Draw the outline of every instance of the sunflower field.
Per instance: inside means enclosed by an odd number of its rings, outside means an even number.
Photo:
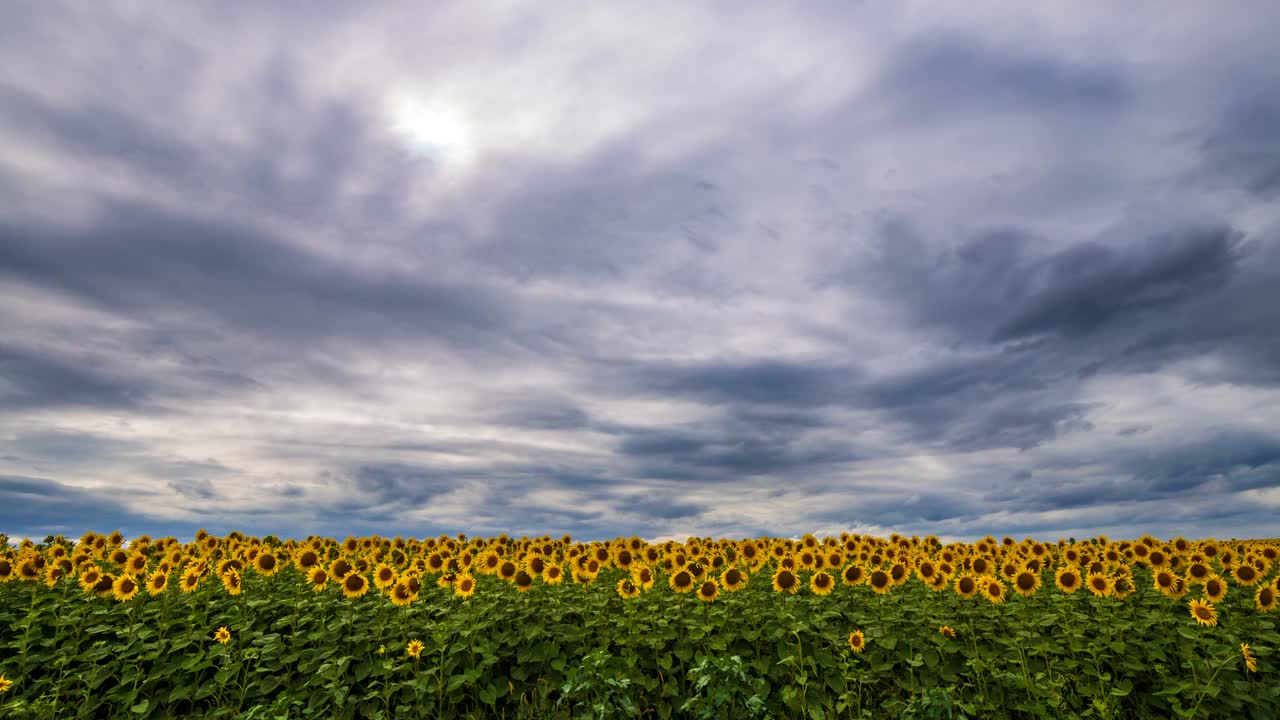
[[[310,538],[305,540],[199,533],[191,542],[89,533],[74,542],[61,537],[0,547],[0,718],[755,718],[1280,718],[1280,638],[1272,615],[1280,588],[1280,540],[1068,539],[1052,543],[989,537],[974,543],[943,544],[935,538],[860,536],[689,540],[651,544],[637,537],[582,543],[567,537]]]

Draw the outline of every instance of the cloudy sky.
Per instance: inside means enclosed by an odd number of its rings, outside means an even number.
[[[1280,3],[1241,2],[1021,3],[695,3],[255,3],[8,3],[0,32],[0,531],[16,537],[97,530],[189,536],[198,527],[284,535],[566,533],[585,538],[862,532],[984,536],[1277,536],[1280,505],[1280,44]]]

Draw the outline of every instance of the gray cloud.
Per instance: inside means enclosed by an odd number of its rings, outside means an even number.
[[[199,527],[293,534],[488,532],[664,536],[894,530],[965,537],[993,533],[1225,534],[1267,529],[1276,501],[1280,414],[1280,216],[1275,215],[1277,94],[1267,72],[1280,58],[1260,29],[1280,18],[1265,2],[1226,17],[1193,7],[1162,9],[1159,43],[1126,30],[1151,24],[1143,7],[1067,22],[1044,8],[975,4],[924,23],[901,8],[865,6],[789,11],[749,7],[728,24],[721,8],[669,5],[593,13],[587,33],[565,33],[583,18],[545,5],[513,10],[510,21],[472,10],[236,4],[155,12],[45,2],[9,14],[0,49],[0,226],[0,501],[31,512],[0,515],[0,532],[38,534],[96,529],[188,533]]]

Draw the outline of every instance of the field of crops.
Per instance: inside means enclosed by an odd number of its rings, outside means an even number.
[[[843,536],[646,543],[638,538],[582,543],[565,538],[365,538],[288,540],[199,533],[192,542],[90,533],[74,542],[59,537],[5,548],[0,557],[0,718],[580,717],[1273,718],[1280,716],[1279,634],[1270,611],[1277,606],[1279,541],[1093,540],[1047,543],[989,538],[970,544],[943,544],[932,538]]]

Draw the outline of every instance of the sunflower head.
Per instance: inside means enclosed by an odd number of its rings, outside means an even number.
[[[254,569],[260,574],[266,576],[273,576],[279,571],[280,563],[277,557],[273,553],[264,551],[257,554],[254,560]]]
[[[424,648],[424,644],[420,641],[415,639],[409,642],[406,647],[406,652],[409,657],[415,658],[419,658]]]
[[[1250,672],[1256,673],[1258,670],[1256,659],[1251,650],[1250,646],[1246,643],[1241,643],[1241,651],[1243,660],[1247,671]]]
[[[388,595],[394,605],[401,607],[409,606],[415,599],[415,594],[411,592],[407,583],[403,581],[399,581],[393,585],[388,594]]]
[[[865,571],[860,565],[852,564],[845,567],[841,574],[842,581],[845,585],[852,586],[862,585],[867,580]]]
[[[860,630],[849,633],[847,640],[851,650],[855,653],[861,653],[864,651],[866,642],[864,633]]]
[[[168,582],[168,573],[158,570],[150,575],[147,581],[147,590],[149,594],[156,595],[163,593],[166,590]]]
[[[957,635],[954,630],[950,627],[944,625],[939,628],[939,633],[944,637],[948,639],[955,639]]]
[[[1195,619],[1197,623],[1203,626],[1213,626],[1217,625],[1217,616],[1216,611],[1211,604],[1195,599],[1190,602],[1189,609],[1191,617]]]
[[[720,578],[721,583],[727,592],[735,592],[745,585],[747,581],[747,573],[735,567],[731,567],[722,573]]]
[[[464,574],[459,576],[454,586],[454,591],[456,595],[465,598],[469,598],[474,595],[476,586],[475,578],[469,574]]]
[[[374,572],[374,585],[383,590],[396,584],[397,576],[395,570],[390,566],[384,563],[379,563]]]
[[[616,591],[619,596],[625,599],[634,599],[640,595],[640,589],[630,578],[624,578],[619,581],[616,587]]]
[[[1242,564],[1233,569],[1232,574],[1237,582],[1244,586],[1251,586],[1258,582],[1261,577],[1256,567],[1250,564]]]
[[[1090,574],[1087,579],[1086,584],[1090,591],[1095,595],[1101,597],[1108,597],[1112,595],[1114,591],[1114,585],[1112,579],[1103,573],[1096,572]]]
[[[695,580],[693,576],[689,571],[681,569],[672,574],[669,579],[669,584],[672,590],[679,593],[683,593],[691,591],[694,586]]]
[[[140,589],[136,579],[129,573],[122,573],[114,582],[112,588],[112,593],[117,601],[124,602],[133,599],[138,593]]]
[[[985,599],[994,604],[1000,604],[1004,602],[1006,598],[1006,590],[1002,581],[994,577],[990,577],[983,580],[981,584],[981,591]]]
[[[363,574],[356,572],[351,572],[340,581],[343,595],[348,598],[355,598],[363,596],[368,591],[369,583]]]
[[[1041,579],[1038,573],[1033,572],[1029,570],[1024,570],[1017,573],[1013,579],[1013,586],[1016,592],[1025,597],[1029,597],[1035,594],[1041,585]]]
[[[1211,603],[1215,603],[1220,601],[1226,596],[1228,588],[1225,579],[1214,575],[1205,580],[1204,585],[1204,594],[1207,601]]]
[[[810,588],[813,593],[820,596],[825,596],[830,594],[834,588],[835,584],[834,578],[824,571],[820,571],[813,574],[810,580]]]
[[[1076,592],[1082,584],[1082,580],[1079,572],[1073,565],[1069,565],[1060,569],[1055,576],[1055,582],[1058,588],[1063,592],[1069,594]]]
[[[781,568],[774,574],[773,581],[773,588],[775,592],[784,592],[790,594],[794,594],[798,591],[799,585],[799,581],[796,575],[790,570],[785,568]]]
[[[214,640],[220,644],[227,645],[231,639],[231,634],[226,626],[218,628],[214,635]]]
[[[322,567],[317,566],[312,568],[308,576],[308,581],[313,592],[318,592],[323,591],[329,582],[330,576],[329,572]]]
[[[1255,596],[1255,605],[1258,610],[1262,612],[1269,612],[1273,610],[1277,607],[1277,592],[1274,586],[1267,585],[1260,586]]]
[[[533,583],[533,576],[527,571],[522,569],[517,572],[514,579],[514,584],[519,592],[527,592],[531,587]]]
[[[870,575],[869,582],[873,590],[876,594],[884,594],[889,592],[893,586],[893,582],[890,574],[882,570],[876,569]]]
[[[717,583],[713,580],[706,580],[700,586],[697,594],[699,599],[705,602],[711,602],[717,599],[719,595],[719,589]]]

